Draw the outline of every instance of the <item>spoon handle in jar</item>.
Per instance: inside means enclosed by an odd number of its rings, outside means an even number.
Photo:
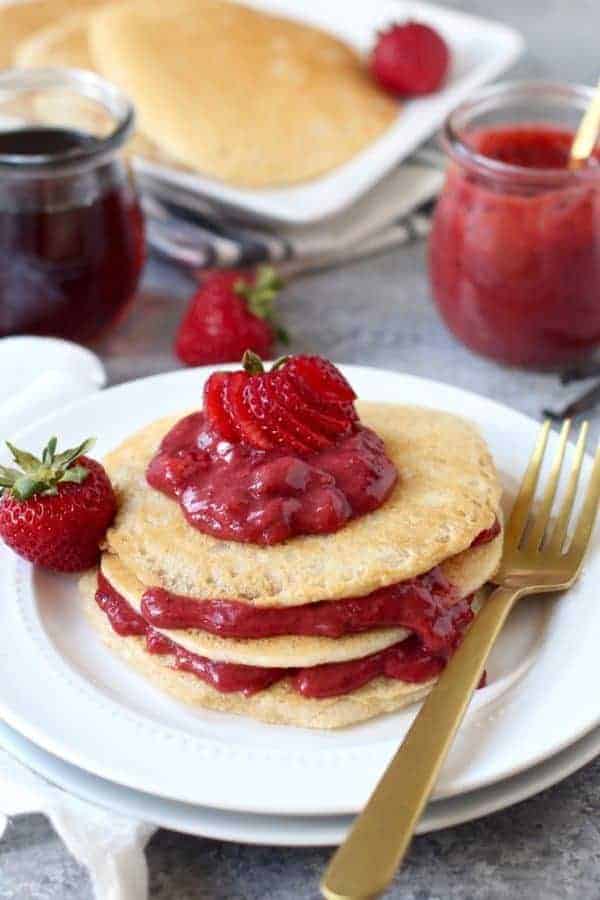
[[[568,168],[573,171],[580,169],[586,164],[596,145],[600,131],[600,81],[592,99],[581,120],[571,147]]]

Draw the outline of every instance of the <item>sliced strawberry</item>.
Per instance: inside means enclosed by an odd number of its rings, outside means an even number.
[[[346,380],[332,363],[315,356],[302,356],[283,359],[267,372],[258,356],[248,350],[244,355],[242,371],[231,373],[218,373],[209,379],[205,391],[205,403],[207,417],[216,430],[228,440],[246,443],[260,449],[285,448],[300,454],[317,452],[331,446],[339,437],[351,433],[358,418],[353,404],[354,392]]]
[[[204,407],[206,416],[212,428],[227,441],[238,442],[240,435],[235,420],[231,417],[229,409],[225,402],[225,393],[231,378],[230,373],[218,372],[210,376],[205,385],[204,392]]]
[[[267,443],[271,448],[283,445],[296,452],[302,453],[306,450],[303,444],[290,435],[287,443],[285,443],[277,426],[278,417],[277,410],[271,408],[267,393],[267,386],[264,376],[256,375],[249,381],[244,391],[246,406],[256,426],[260,429],[263,441]]]
[[[232,416],[236,419],[243,441],[261,449],[271,449],[276,445],[267,431],[263,429],[254,411],[250,406],[247,399],[247,390],[255,379],[259,379],[263,376],[250,376],[245,372],[231,374],[227,394],[227,401],[230,406]]]
[[[319,404],[351,402],[356,399],[356,394],[339,370],[329,361],[317,356],[296,356],[290,358],[285,367],[289,376],[301,387],[305,389],[310,398],[315,400]]]
[[[349,432],[355,419],[355,414],[352,404],[349,404],[350,409],[346,408],[348,404],[335,404],[318,410],[303,396],[296,383],[284,367],[273,374],[273,382],[281,404],[287,408],[293,409],[296,417],[300,417],[303,422],[308,422],[320,432],[330,436],[336,437]]]
[[[294,407],[281,402],[276,383],[271,380],[265,380],[265,394],[267,406],[267,413],[280,437],[280,443],[286,446],[290,436],[301,443],[305,450],[321,450],[331,445],[332,441],[331,437],[313,428],[310,416],[305,419],[298,417]]]

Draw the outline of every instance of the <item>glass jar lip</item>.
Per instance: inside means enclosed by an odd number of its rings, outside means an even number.
[[[444,123],[442,134],[442,142],[448,155],[463,166],[483,175],[499,180],[518,180],[539,185],[569,182],[583,182],[600,178],[600,167],[583,167],[577,170],[549,168],[534,168],[516,165],[493,159],[477,152],[462,140],[457,122],[468,114],[481,113],[492,109],[503,100],[508,101],[523,97],[535,100],[545,97],[563,108],[580,106],[582,115],[594,94],[595,88],[586,85],[540,80],[521,80],[500,82],[483,88],[452,111]],[[543,122],[532,117],[532,122],[539,125]]]
[[[133,105],[123,92],[110,82],[93,72],[76,68],[46,67],[34,69],[13,68],[0,73],[0,101],[7,95],[39,89],[58,87],[70,87],[83,96],[104,106],[115,119],[114,128],[106,136],[98,137],[89,145],[83,144],[77,147],[48,154],[20,154],[0,153],[0,174],[40,174],[96,165],[114,154],[125,142],[133,130],[135,119],[135,111]]]

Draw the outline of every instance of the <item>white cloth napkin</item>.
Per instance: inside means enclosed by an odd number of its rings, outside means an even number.
[[[400,165],[352,205],[336,216],[310,226],[276,226],[250,220],[247,214],[242,222],[233,213],[175,186],[145,185],[142,196],[149,244],[159,253],[194,269],[217,266],[232,267],[262,262],[295,263],[299,271],[310,268],[326,256],[332,264],[356,259],[424,237],[429,230],[431,201],[440,191],[444,180],[443,159],[436,151],[421,150],[417,157]]]
[[[54,786],[18,762],[4,750],[0,748],[0,839],[5,833],[11,816],[29,813],[42,813],[47,817],[71,854],[88,871],[96,900],[146,900],[148,891],[148,873],[144,851],[145,846],[157,826],[124,817],[82,800]]]

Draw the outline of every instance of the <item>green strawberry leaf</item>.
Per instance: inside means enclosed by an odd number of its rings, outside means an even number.
[[[260,374],[264,373],[264,367],[261,358],[251,350],[247,349],[244,353],[242,359],[242,366],[246,372],[252,375]]]
[[[65,469],[80,456],[84,454],[92,448],[95,442],[94,438],[84,440],[79,446],[67,450],[55,456],[53,464],[55,468]]]
[[[50,440],[47,445],[44,449],[42,456],[42,461],[44,465],[51,465],[54,459],[57,443],[57,439],[54,435]]]
[[[6,441],[6,444],[10,451],[15,461],[23,470],[25,472],[29,474],[36,471],[40,468],[41,462],[39,459],[32,454],[14,447],[10,442]]]
[[[35,494],[45,492],[48,486],[45,482],[41,482],[27,475],[23,475],[15,481],[12,490],[16,497],[21,500],[25,501],[29,499]]]
[[[63,483],[68,482],[80,484],[86,479],[89,474],[89,470],[83,466],[72,466],[65,471],[63,475],[59,478],[58,482]]]
[[[18,478],[21,477],[22,473],[16,469],[4,466],[0,466],[0,486],[5,487],[11,487]]]
[[[56,437],[52,437],[44,449],[41,460],[29,453],[18,449],[8,442],[8,446],[21,471],[10,467],[0,466],[0,492],[10,489],[15,497],[21,500],[28,500],[35,494],[49,496],[58,494],[57,485],[62,482],[80,484],[87,478],[89,471],[83,466],[74,464],[76,460],[88,451],[94,444],[95,439],[87,439],[77,446],[56,455],[57,441]]]
[[[275,371],[284,366],[285,366],[290,359],[290,355],[285,355],[275,360],[271,368],[271,371]]]

